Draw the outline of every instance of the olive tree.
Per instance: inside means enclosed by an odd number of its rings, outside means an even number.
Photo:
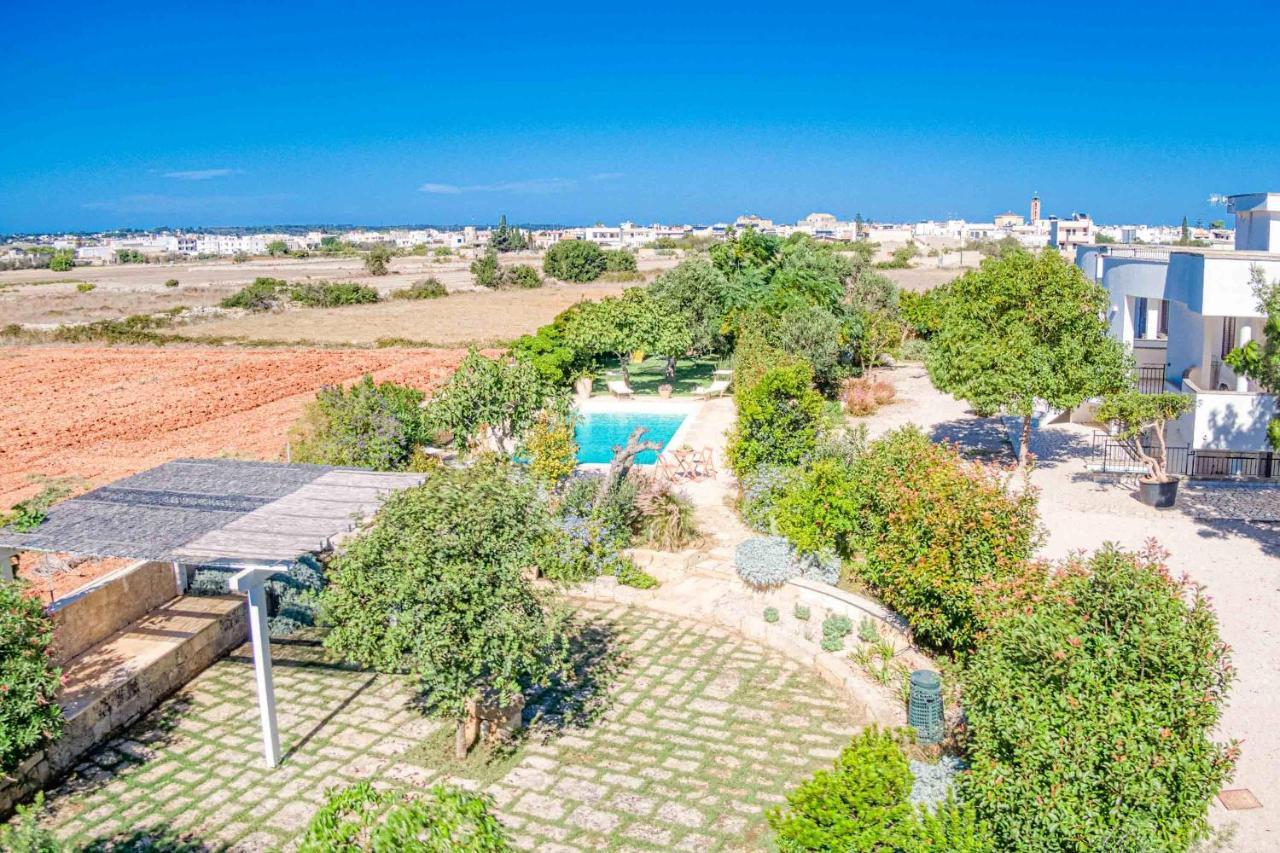
[[[927,363],[930,378],[937,387],[969,402],[980,415],[991,415],[1003,410],[1022,419],[1020,464],[1028,462],[1032,419],[1038,400],[1058,409],[1072,408],[1091,398],[1123,390],[1130,384],[1130,361],[1119,342],[1109,338],[1104,316],[1108,304],[1105,289],[1093,283],[1052,249],[1034,255],[1024,252],[985,260],[979,270],[969,271],[948,286],[943,302],[940,328],[931,343]]]
[[[386,673],[408,673],[421,689],[424,708],[457,722],[456,752],[463,758],[477,722],[479,703],[510,704],[529,686],[544,683],[563,668],[567,653],[564,617],[537,593],[524,573],[538,564],[551,529],[549,515],[532,482],[501,457],[489,456],[466,468],[444,468],[433,472],[421,485],[393,494],[383,505],[370,529],[356,538],[328,569],[329,586],[320,594],[324,613],[333,627],[324,645],[346,660]]]
[[[1191,396],[1178,393],[1144,394],[1137,391],[1129,391],[1107,396],[1095,412],[1097,420],[1112,426],[1114,435],[1147,469],[1149,482],[1168,483],[1171,479],[1167,472],[1167,447],[1165,429],[1167,423],[1178,418],[1190,408],[1193,401]],[[1151,454],[1142,439],[1148,435],[1155,451]]]

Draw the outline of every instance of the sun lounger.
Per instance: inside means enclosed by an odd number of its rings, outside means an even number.
[[[633,390],[622,380],[608,380],[607,387],[614,397],[623,398],[628,398],[634,395]]]
[[[699,387],[694,390],[693,395],[700,398],[718,397],[723,395],[730,385],[730,380],[717,380],[712,382],[707,386]]]

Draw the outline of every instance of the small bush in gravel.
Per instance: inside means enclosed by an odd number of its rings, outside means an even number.
[[[933,807],[946,801],[951,792],[952,784],[957,777],[967,766],[962,759],[952,756],[943,756],[937,763],[931,763],[915,760],[908,762],[914,780],[909,799],[912,804]]]
[[[636,566],[630,560],[622,560],[616,570],[616,577],[619,584],[642,590],[652,589],[659,586],[659,581],[654,577]]]
[[[434,299],[448,296],[448,291],[444,284],[434,277],[430,277],[413,283],[410,287],[397,290],[392,293],[392,299]]]
[[[96,289],[96,285],[86,282],[82,282],[76,285],[77,291],[81,293],[89,293]]]
[[[175,288],[179,286],[179,280],[170,278],[163,283],[166,288]]]
[[[824,651],[833,652],[843,650],[844,646],[844,638],[852,632],[852,621],[846,616],[831,614],[822,623],[823,637],[821,645]]]
[[[780,616],[779,611],[774,607],[768,607],[764,609],[763,617],[766,622],[771,624],[779,622]]]
[[[878,627],[874,619],[869,616],[865,616],[860,622],[858,628],[858,639],[865,643],[874,643],[880,639]]]
[[[794,618],[800,621],[808,621],[811,616],[811,611],[809,607],[798,603],[794,605],[793,614]]]
[[[503,270],[501,278],[501,286],[519,289],[535,289],[543,286],[543,280],[536,269],[527,265],[514,265]]]

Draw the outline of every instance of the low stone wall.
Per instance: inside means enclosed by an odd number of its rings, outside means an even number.
[[[114,733],[134,723],[227,652],[247,641],[247,609],[239,596],[214,596],[203,598],[177,598],[136,623],[138,642],[132,644],[130,631],[120,632],[108,642],[71,661],[64,675],[68,682],[78,679],[78,688],[69,687],[60,699],[65,715],[62,737],[25,761],[11,777],[0,777],[0,821],[6,818],[15,807],[74,766],[84,754]],[[155,636],[180,632],[165,629],[166,624],[195,626],[178,638],[170,638],[164,647],[131,656],[131,648]]]
[[[78,591],[56,601],[49,609],[55,627],[55,660],[61,665],[180,594],[172,564],[150,561],[139,561],[102,577]]]

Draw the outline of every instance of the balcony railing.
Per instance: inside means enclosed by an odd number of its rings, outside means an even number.
[[[1135,368],[1135,382],[1138,392],[1145,394],[1158,394],[1166,391],[1165,378],[1165,365],[1147,365]]]
[[[1169,473],[1193,478],[1214,479],[1253,478],[1258,479],[1280,479],[1280,455],[1270,451],[1252,452],[1233,452],[1217,450],[1193,450],[1186,446],[1169,446],[1167,450],[1165,469]],[[1093,437],[1089,466],[1092,470],[1106,473],[1137,474],[1145,473],[1145,468],[1126,444],[1105,433],[1097,432]],[[1155,448],[1145,439],[1142,446],[1147,454],[1154,454]]]

